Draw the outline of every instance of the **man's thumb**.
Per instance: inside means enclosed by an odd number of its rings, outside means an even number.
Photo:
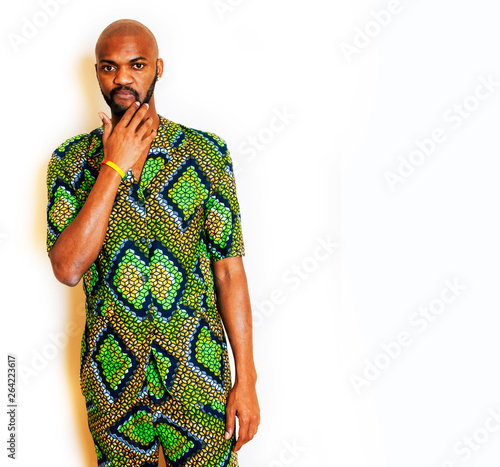
[[[225,439],[230,439],[232,435],[234,430],[235,420],[235,413],[233,410],[227,409],[226,413],[225,436],[224,434]]]

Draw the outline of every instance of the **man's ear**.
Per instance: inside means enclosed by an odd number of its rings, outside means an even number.
[[[156,63],[158,72],[158,78],[159,78],[163,75],[164,69],[164,64],[163,59],[159,58],[158,58]]]

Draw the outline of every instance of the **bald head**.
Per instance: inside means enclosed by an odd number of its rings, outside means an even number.
[[[147,27],[136,21],[128,19],[122,19],[112,23],[103,30],[97,41],[95,50],[96,56],[96,62],[95,67],[97,80],[106,103],[110,106],[113,117],[116,121],[123,116],[127,109],[135,102],[148,103],[152,118],[157,118],[154,103],[155,82],[163,75],[163,60],[158,57],[158,47],[155,37]]]
[[[159,53],[156,39],[152,32],[145,26],[141,23],[137,21],[129,19],[122,19],[114,22],[109,25],[103,30],[96,43],[95,51],[96,59],[99,60],[102,50],[106,43],[113,39],[119,38],[123,39],[127,37],[139,37],[151,51],[151,58],[155,60],[158,58]]]

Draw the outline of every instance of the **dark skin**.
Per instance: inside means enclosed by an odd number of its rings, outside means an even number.
[[[161,77],[164,69],[163,60],[159,58],[156,41],[150,31],[141,24],[130,20],[120,20],[110,25],[103,31],[96,44],[96,75],[104,97],[112,101],[111,118],[100,112],[104,127],[103,143],[104,157],[115,163],[126,173],[130,168],[135,178],[139,180],[151,143],[155,137],[159,122],[153,94],[148,104],[143,102],[156,76]],[[260,411],[255,387],[257,377],[253,357],[251,308],[245,271],[241,257],[230,257],[212,263],[218,308],[230,342],[235,361],[235,383],[229,395],[226,410],[226,439],[230,438],[235,430],[237,416],[239,423],[235,452],[253,438],[260,422]],[[111,212],[121,177],[113,168],[104,164],[84,205],[73,221],[63,230],[49,254],[54,274],[59,281],[69,286],[77,285],[85,272],[97,258],[103,244]],[[124,86],[131,88],[136,92],[122,90]],[[121,92],[111,92],[121,88]],[[140,102],[135,101],[138,94]]]

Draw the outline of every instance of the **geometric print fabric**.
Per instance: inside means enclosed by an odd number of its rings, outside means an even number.
[[[89,392],[87,399],[89,425],[94,441],[99,467],[110,466],[156,466],[158,462],[159,448],[161,444],[167,466],[222,466],[238,467],[237,454],[232,451],[235,443],[235,433],[229,441],[224,439],[225,425],[225,412],[214,411],[208,412],[191,405],[185,405],[170,396],[157,399],[157,387],[151,382],[160,377],[155,365],[152,361],[147,372],[152,374],[146,379],[144,386],[132,406],[124,407],[112,421],[108,421],[107,407],[99,405]]]
[[[152,397],[169,398],[186,407],[193,407],[209,416],[221,416],[232,385],[226,339],[216,302],[211,263],[227,257],[244,255],[241,221],[231,160],[225,142],[214,134],[191,129],[160,116],[160,125],[138,181],[130,169],[118,188],[101,252],[83,277],[87,316],[81,355],[81,387],[89,408],[89,422],[98,407],[105,411],[108,428],[116,425],[119,412],[123,418],[123,408],[133,406],[147,382]],[[98,175],[103,157],[102,128],[71,138],[53,152],[47,172],[48,205],[47,210],[47,252],[52,248],[61,232],[76,216],[83,205]],[[124,439],[132,446],[139,434],[144,441],[153,435],[146,427],[146,415],[140,413],[113,431],[115,435]],[[165,426],[154,430],[155,438],[187,448],[191,444]],[[101,456],[106,447],[100,444]]]

